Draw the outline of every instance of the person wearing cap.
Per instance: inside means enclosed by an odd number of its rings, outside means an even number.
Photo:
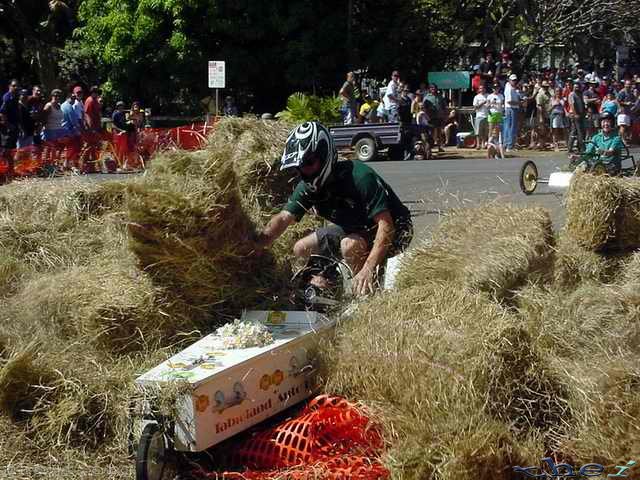
[[[593,136],[583,155],[570,155],[573,164],[578,163],[576,169],[587,170],[593,167],[596,163],[600,163],[604,165],[609,175],[619,175],[621,168],[622,156],[625,146],[615,129],[615,119],[613,115],[606,113],[601,114],[600,122],[602,130]]]
[[[517,142],[518,124],[518,115],[520,110],[521,96],[518,87],[518,76],[512,73],[508,78],[508,82],[505,86],[504,94],[505,100],[505,111],[504,134],[504,138],[505,148],[507,152],[512,151],[515,147]]]
[[[623,142],[628,145],[630,138],[632,119],[631,120],[632,109],[635,105],[637,100],[636,96],[632,92],[630,80],[625,80],[623,89],[618,92],[617,99],[620,108],[617,119],[621,137]]]
[[[552,96],[549,90],[549,83],[547,80],[543,80],[540,85],[540,88],[535,98],[537,117],[539,118],[536,126],[538,130],[537,141],[538,141],[537,146],[540,150],[545,148],[548,135],[548,128],[550,123],[551,101]]]

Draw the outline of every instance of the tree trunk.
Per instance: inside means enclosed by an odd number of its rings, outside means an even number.
[[[35,52],[34,53],[38,74],[42,87],[49,92],[53,89],[59,87],[58,82],[57,74],[56,53],[55,48],[44,42],[38,41],[34,43]]]

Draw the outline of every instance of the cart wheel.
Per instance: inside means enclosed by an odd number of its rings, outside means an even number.
[[[171,450],[168,440],[158,424],[156,422],[147,424],[144,428],[138,445],[136,463],[136,480],[172,480],[175,473],[175,467]]]
[[[521,168],[520,172],[520,176],[519,180],[521,189],[524,194],[528,195],[532,194],[535,190],[537,186],[539,177],[537,167],[533,161],[530,160],[525,162]]]

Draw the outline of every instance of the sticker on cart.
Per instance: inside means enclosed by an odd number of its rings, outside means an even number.
[[[164,375],[171,377],[175,379],[180,379],[187,380],[193,378],[195,375],[195,373],[191,371],[172,371],[170,372],[166,372]]]
[[[209,361],[198,366],[201,368],[207,370],[214,370],[221,367],[222,365],[221,363],[213,361],[214,362]]]
[[[261,377],[259,385],[262,390],[268,390],[271,385],[272,379],[271,375],[266,374]]]
[[[170,362],[167,363],[167,364],[171,369],[178,370],[183,370],[188,368],[189,366],[188,364],[179,362],[174,363]]]
[[[272,374],[271,379],[271,383],[275,386],[279,386],[282,382],[284,379],[284,373],[283,371],[278,369]]]
[[[217,351],[210,351],[206,352],[206,355],[210,357],[225,356],[226,354],[227,353],[223,351],[219,351],[215,350]]]
[[[267,323],[275,326],[282,325],[286,320],[286,314],[285,312],[277,311],[270,311],[267,318]]]
[[[196,407],[196,411],[201,413],[206,411],[210,404],[210,400],[208,395],[199,395],[196,399],[195,405]]]

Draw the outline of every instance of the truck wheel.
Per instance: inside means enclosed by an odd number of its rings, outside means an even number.
[[[375,159],[377,155],[377,146],[375,140],[371,138],[362,138],[357,141],[354,148],[355,148],[356,155],[359,160],[364,162]]]

